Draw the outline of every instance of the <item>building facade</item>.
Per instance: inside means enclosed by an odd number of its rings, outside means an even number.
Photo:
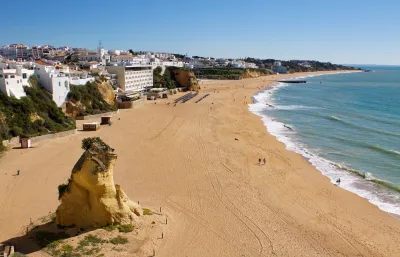
[[[275,61],[272,67],[272,71],[276,73],[287,73],[288,71],[286,67],[282,66],[281,62],[279,61]]]
[[[108,73],[117,75],[117,81],[118,85],[121,89],[125,91],[144,92],[149,88],[153,87],[153,73],[151,65],[138,65],[134,66],[107,66],[106,69]]]
[[[5,63],[0,63],[0,91],[8,95],[9,96],[13,96],[19,99],[22,97],[26,96],[24,89],[25,86],[30,86],[29,82],[29,78],[34,72],[33,70],[24,68],[21,64],[16,64],[12,65]]]
[[[43,87],[52,94],[53,101],[60,107],[66,99],[68,93],[70,89],[69,78],[59,71],[54,64],[48,63],[41,61],[37,61],[35,64],[34,72]]]

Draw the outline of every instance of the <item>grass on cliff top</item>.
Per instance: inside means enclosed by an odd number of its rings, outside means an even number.
[[[103,227],[103,229],[110,232],[116,229],[118,229],[119,232],[126,233],[132,232],[134,230],[134,226],[132,224],[129,224],[125,225],[109,225],[105,227]]]
[[[124,237],[118,236],[117,237],[110,239],[109,242],[115,245],[120,244],[126,244],[128,243],[128,239]]]
[[[108,242],[106,241],[108,240],[104,240],[95,235],[86,235],[85,238],[78,243],[79,247],[94,246],[101,244],[101,245]]]
[[[144,208],[143,209],[143,215],[152,215],[153,213],[150,209]]]

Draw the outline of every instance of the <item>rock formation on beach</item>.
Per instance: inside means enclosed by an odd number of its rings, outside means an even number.
[[[61,203],[56,212],[56,224],[67,227],[74,226],[81,228],[100,227],[112,224],[130,224],[136,221],[138,216],[143,215],[143,210],[138,204],[131,201],[129,199],[119,186],[114,184],[113,173],[113,168],[117,159],[117,156],[112,148],[107,145],[99,138],[88,138],[83,140],[82,147],[85,151],[75,165],[68,183],[59,186],[59,198]]]
[[[194,73],[192,71],[184,70],[178,70],[178,69],[174,71],[174,75],[176,80],[181,87],[187,87],[189,91],[190,90],[197,91],[201,88],[200,87]]]

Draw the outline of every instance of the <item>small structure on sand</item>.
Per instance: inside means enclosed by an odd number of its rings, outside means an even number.
[[[20,139],[21,147],[22,148],[30,148],[31,146],[31,139],[29,138],[22,138]]]
[[[84,123],[83,126],[83,131],[96,131],[100,129],[100,123],[98,122],[93,122],[89,123]]]
[[[111,116],[102,116],[101,119],[101,125],[107,125],[112,123],[111,120]]]

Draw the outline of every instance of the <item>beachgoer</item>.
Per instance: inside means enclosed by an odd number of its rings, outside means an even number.
[[[264,158],[263,160],[264,166],[266,163],[266,158]]]
[[[259,165],[261,164],[261,159],[260,157],[258,161]]]
[[[17,170],[17,175],[20,175],[20,170]]]
[[[340,178],[339,177],[336,182],[339,186],[341,182]]]

